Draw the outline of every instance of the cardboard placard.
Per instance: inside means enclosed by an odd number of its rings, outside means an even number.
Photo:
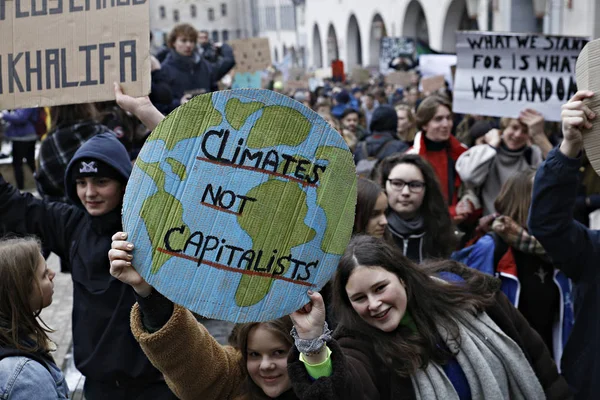
[[[582,37],[550,36],[534,34],[495,33],[487,32],[457,32],[457,66],[453,102],[453,112],[500,117],[517,117],[522,109],[531,108],[543,114],[547,121],[560,121],[561,107],[577,90],[575,75],[575,67],[577,56],[588,40]]]
[[[116,2],[86,1],[12,1],[0,0],[0,109],[9,109],[114,100],[113,82],[120,82],[126,93],[136,97],[146,95],[150,92],[149,15],[149,2],[145,0],[127,0]]]
[[[340,134],[315,112],[286,96],[267,90],[242,89],[217,92],[196,97],[167,116],[148,138],[137,159],[125,193],[123,208],[123,226],[136,246],[134,252],[134,266],[148,282],[169,299],[205,317],[240,322],[271,320],[289,314],[308,302],[307,289],[318,290],[330,280],[351,236],[356,195],[356,178],[353,157]]]
[[[311,74],[313,74],[315,78],[323,80],[323,79],[327,79],[331,78],[333,74],[332,69],[332,67],[328,67],[324,68],[317,69]],[[343,69],[343,65],[342,63],[342,67]]]
[[[271,66],[271,58],[270,47],[268,38],[252,38],[248,39],[231,40],[229,43],[233,50],[236,63],[236,71],[240,73],[251,73],[264,70]]]
[[[353,83],[364,84],[368,84],[371,77],[371,74],[369,70],[365,68],[359,67],[354,67],[352,70],[350,78],[351,79]]]
[[[290,91],[293,92],[297,90],[309,90],[309,83],[308,79],[303,79],[299,80],[290,80],[285,83],[285,88]]]
[[[396,58],[400,57],[402,58],[406,58],[406,65],[412,65],[413,63],[415,50],[416,48],[414,39],[403,37],[383,37],[381,40],[379,62],[380,60],[379,68],[381,73],[387,75],[395,70],[389,67],[389,63]]]
[[[431,94],[435,92],[440,89],[445,87],[445,78],[443,75],[434,76],[425,78],[424,77],[421,81],[423,92]]]
[[[597,116],[600,115],[600,38],[588,43],[582,50],[578,58],[576,65],[576,79],[579,90],[590,90],[594,92],[594,97],[585,100],[586,104]],[[586,154],[590,162],[596,173],[600,175],[600,126],[597,118],[593,122],[593,126],[591,130],[587,130],[583,128],[584,133],[583,137]]]
[[[409,72],[401,71],[394,71],[385,76],[384,80],[386,84],[394,84],[403,87],[408,87],[411,83],[411,75]]]

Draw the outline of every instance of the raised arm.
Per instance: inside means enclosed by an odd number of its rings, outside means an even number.
[[[132,266],[133,257],[130,253],[133,249],[133,243],[127,242],[127,233],[119,232],[113,235],[112,247],[109,253],[111,275],[132,286],[138,296],[138,303],[133,307],[131,315],[131,329],[134,336],[153,365],[162,372],[171,390],[182,400],[193,399],[221,400],[234,399],[244,378],[241,362],[241,353],[230,346],[221,346],[187,309],[172,303],[149,285]]]
[[[114,85],[114,90],[117,104],[125,111],[134,115],[150,130],[154,130],[156,127],[165,117],[151,102],[148,96],[135,98],[125,94],[119,84],[115,82]]]
[[[473,187],[479,187],[484,184],[488,176],[491,164],[497,154],[497,149],[501,142],[500,135],[500,130],[493,129],[485,135],[486,144],[476,145],[465,152],[457,159],[456,166],[456,170],[463,182]]]
[[[594,93],[587,91],[578,91],[571,100],[562,107],[563,141],[559,148],[552,150],[536,174],[528,224],[531,233],[537,238],[553,261],[554,265],[575,281],[586,279],[586,272],[593,273],[592,266],[600,255],[600,232],[587,229],[573,219],[573,211],[577,195],[578,173],[581,162],[579,157],[583,144],[582,128],[588,129],[592,127],[591,121],[597,116],[585,105],[583,100],[592,97]]]

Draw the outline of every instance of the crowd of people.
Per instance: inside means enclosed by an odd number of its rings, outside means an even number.
[[[582,132],[597,123],[586,102],[594,93],[581,90],[562,107],[562,124],[547,122],[535,109],[524,109],[515,119],[452,114],[452,92],[446,87],[434,93],[422,93],[417,69],[409,86],[390,85],[375,75],[368,84],[327,80],[314,91],[300,90],[290,93],[273,81],[269,87],[288,95],[315,111],[340,134],[354,155],[358,178],[353,236],[326,291],[308,293],[311,302],[291,315],[267,322],[234,325],[226,338],[216,336],[207,322],[158,293],[134,268],[133,244],[122,230],[120,209],[132,165],[146,137],[170,111],[200,94],[216,90],[222,77],[236,65],[230,46],[208,42],[206,33],[183,23],[171,31],[167,48],[152,57],[152,94],[144,98],[129,97],[115,84],[115,102],[3,111],[4,135],[11,142],[16,188],[0,176],[0,232],[10,237],[0,241],[0,394],[9,399],[56,399],[70,396],[65,379],[52,357],[53,346],[39,314],[52,302],[54,272],[47,268],[45,258],[52,251],[61,258],[61,271],[73,276],[73,361],[86,378],[84,392],[87,399],[501,399],[592,399],[600,393],[600,324],[596,316],[600,300],[600,282],[595,257],[600,250],[600,232],[589,228],[588,214],[600,207],[600,181],[582,151]],[[38,197],[24,191],[23,159],[35,174]],[[35,162],[35,143],[41,139],[39,154]]]

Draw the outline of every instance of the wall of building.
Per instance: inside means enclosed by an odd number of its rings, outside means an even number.
[[[355,65],[370,66],[376,65],[379,43],[378,35],[383,31],[386,35],[415,37],[428,42],[433,50],[455,53],[455,31],[459,29],[469,29],[522,32],[540,32],[564,35],[582,35],[596,37],[600,35],[600,0],[411,0],[306,0],[306,4],[299,8],[303,13],[303,23],[298,29],[306,39],[308,65],[317,67],[329,65],[331,60],[338,57],[346,62],[349,68]],[[534,10],[541,4],[546,8],[545,16],[536,16]],[[379,23],[383,24],[382,28],[376,27]]]
[[[225,0],[179,0],[175,1],[169,0],[158,0],[150,2],[150,25],[155,37],[154,44],[160,44],[162,33],[168,33],[177,23],[189,23],[199,30],[207,30],[215,41],[221,41],[252,36],[251,27],[251,21],[248,17],[249,13],[247,1]]]

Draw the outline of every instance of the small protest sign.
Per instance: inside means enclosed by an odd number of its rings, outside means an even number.
[[[411,73],[404,71],[393,71],[384,77],[385,84],[392,84],[400,86],[404,88],[411,84]]]
[[[451,67],[456,65],[457,61],[457,56],[448,54],[424,54],[419,57],[419,68],[422,78],[443,75],[450,85],[450,89],[452,89],[454,80]]]
[[[288,80],[285,84],[285,88],[292,93],[298,90],[309,90],[309,83],[308,79],[300,79],[298,80]]]
[[[576,79],[579,90],[590,90],[594,92],[594,96],[590,99],[586,99],[586,104],[597,116],[600,115],[600,38],[588,43],[581,52],[576,63]],[[600,126],[597,118],[593,122],[593,126],[591,130],[584,129],[583,139],[587,157],[597,174],[600,174]]]
[[[127,93],[136,96],[146,95],[150,92],[149,15],[149,2],[145,0],[97,1],[16,1],[0,0],[0,109],[7,109],[114,100],[113,82],[119,82]]]
[[[380,73],[385,74],[391,73],[394,69],[390,68],[389,65],[391,61],[397,58],[401,58],[401,63],[404,63],[408,70],[414,63],[415,43],[414,39],[402,37],[381,37],[379,64]]]
[[[445,87],[446,81],[444,75],[436,75],[438,76],[433,76],[421,79],[421,81],[423,92],[427,94],[427,93],[432,94],[440,89]]]
[[[560,121],[560,108],[577,90],[575,75],[575,67],[577,56],[588,40],[582,37],[548,36],[537,34],[522,34],[479,32],[457,32],[457,65],[453,107],[454,112],[500,117],[517,117],[520,111],[526,108],[532,108],[543,114],[547,121]]]
[[[359,67],[354,67],[352,70],[350,77],[353,83],[361,84],[365,84],[369,83],[370,77],[371,75],[369,70],[365,68]]]
[[[263,87],[263,76],[262,71],[257,71],[255,72],[235,72],[233,78],[232,84],[232,88],[235,89],[250,88],[259,89]]]
[[[148,282],[168,298],[205,317],[241,322],[270,320],[289,314],[308,302],[307,290],[318,290],[330,280],[351,236],[356,195],[356,178],[353,157],[340,134],[315,112],[286,96],[267,90],[242,89],[211,93],[196,97],[167,116],[148,138],[137,159],[125,193],[123,209],[123,226],[136,246],[134,253],[135,267]]]
[[[251,38],[249,39],[244,39],[232,40],[229,43],[233,50],[236,63],[236,72],[240,73],[255,72],[261,71],[271,66],[271,56],[268,38]]]

